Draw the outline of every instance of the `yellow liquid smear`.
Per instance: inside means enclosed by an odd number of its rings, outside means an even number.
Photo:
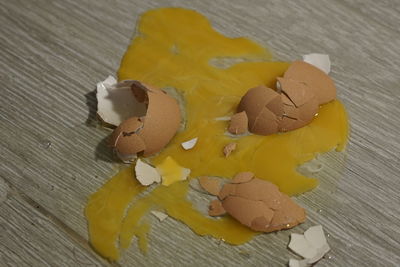
[[[125,54],[118,73],[120,80],[135,79],[160,87],[172,87],[182,94],[185,102],[186,124],[185,130],[178,133],[166,148],[158,155],[151,159],[154,165],[160,164],[169,155],[182,166],[191,169],[191,177],[206,175],[230,177],[241,171],[252,171],[258,177],[272,182],[279,186],[280,190],[290,195],[300,194],[313,188],[319,183],[316,179],[303,176],[295,171],[297,166],[314,158],[316,154],[326,152],[333,149],[342,150],[346,144],[348,131],[347,115],[342,104],[338,101],[334,101],[321,107],[318,115],[311,124],[296,131],[268,136],[251,135],[234,139],[225,135],[228,122],[214,120],[218,117],[228,116],[233,114],[241,98],[248,89],[263,84],[273,88],[277,77],[282,75],[290,64],[282,62],[268,62],[270,55],[267,50],[254,42],[244,38],[228,38],[213,30],[207,19],[194,11],[177,8],[164,8],[146,12],[141,18],[138,28],[139,32]],[[89,223],[90,236],[92,245],[101,255],[112,260],[118,259],[118,250],[116,246],[119,234],[121,248],[128,248],[133,236],[137,236],[142,250],[146,250],[145,239],[148,228],[140,219],[152,208],[162,208],[172,217],[183,222],[199,235],[210,235],[233,244],[240,244],[251,239],[256,234],[227,216],[217,220],[206,217],[197,211],[186,198],[189,182],[180,182],[167,187],[161,185],[148,195],[135,201],[123,220],[123,213],[128,207],[129,200],[141,190],[131,190],[122,187],[122,183],[133,188],[140,188],[131,173],[122,171],[90,198],[86,213]],[[254,62],[242,62],[225,69],[214,67],[209,63],[219,57],[238,58]],[[237,142],[237,149],[226,159],[222,153],[223,147],[230,142]],[[193,149],[186,151],[181,147],[181,143],[198,136],[198,142]],[[109,197],[94,197],[100,193],[105,196],[107,191],[111,192]],[[103,209],[104,205],[113,206],[114,210]]]

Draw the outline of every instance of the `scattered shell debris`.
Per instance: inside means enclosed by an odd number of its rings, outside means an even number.
[[[181,142],[181,146],[184,148],[182,149],[188,150],[192,149],[196,144],[198,140],[197,136],[196,138],[194,138],[190,140],[186,141],[182,143]]]
[[[304,232],[304,234],[300,234],[292,233],[288,247],[294,252],[305,259],[301,260],[290,259],[289,264],[290,267],[302,266],[306,266],[311,265],[317,262],[322,259],[325,254],[331,250],[325,236],[323,229],[321,225],[317,225],[311,227]]]
[[[230,143],[226,145],[223,149],[223,153],[225,157],[229,157],[231,153],[235,150],[236,150],[237,146],[237,143]]]
[[[303,61],[307,63],[311,64],[325,72],[327,74],[331,73],[330,72],[331,67],[331,63],[329,55],[326,54],[312,53],[311,54],[303,55]]]
[[[156,168],[155,168],[144,162],[139,158],[136,162],[135,169],[136,178],[142,185],[147,186],[148,186],[154,183],[160,183],[161,181],[161,177]]]
[[[254,177],[254,173],[249,172],[238,173],[232,180],[231,183],[224,184],[218,194],[218,199],[212,201],[209,208],[209,216],[220,216],[227,213],[244,225],[256,231],[269,232],[292,228],[300,223],[304,222],[306,217],[305,210],[294,202],[292,201],[290,197],[280,192],[277,186],[269,182]],[[214,181],[207,177],[202,177],[200,183],[204,190],[208,191],[211,195],[216,195],[217,187]]]
[[[221,188],[221,183],[220,179],[203,176],[199,178],[199,183],[202,188],[208,193],[212,195],[217,196],[218,195]]]
[[[151,214],[155,216],[160,222],[164,221],[165,219],[169,217],[166,213],[158,211],[151,211]]]
[[[318,114],[319,106],[329,102],[336,98],[336,88],[332,79],[326,73],[330,68],[329,56],[315,56],[315,54],[311,54],[304,57],[309,61],[313,61],[318,67],[303,61],[296,61],[292,63],[282,77],[277,78],[276,91],[263,85],[249,89],[242,98],[238,106],[236,114],[232,116],[231,124],[228,131],[233,134],[239,134],[239,123],[244,123],[244,112],[247,116],[248,122],[248,130],[252,133],[262,135],[267,135],[294,130],[305,126],[311,122]]]
[[[155,154],[168,144],[180,127],[181,115],[178,103],[175,99],[161,90],[134,80],[128,80],[118,84],[115,90],[118,90],[118,85],[122,84],[124,88],[128,88],[131,96],[135,99],[137,103],[145,104],[147,110],[143,116],[136,116],[130,117],[123,121],[114,131],[110,139],[110,145],[121,160],[128,161],[136,158],[139,152],[145,157]]]
[[[162,185],[167,186],[168,186],[176,182],[182,181],[187,179],[187,178],[190,174],[191,170],[183,167],[176,162],[172,157],[169,156],[164,159],[164,161],[157,165],[156,168],[160,174],[162,178]]]

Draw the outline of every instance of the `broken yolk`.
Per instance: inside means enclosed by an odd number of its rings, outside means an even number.
[[[181,166],[191,170],[190,177],[207,176],[231,177],[241,171],[251,171],[258,177],[275,183],[282,192],[291,195],[299,194],[312,189],[319,183],[316,179],[303,176],[296,172],[296,167],[314,158],[317,153],[323,153],[333,149],[343,150],[347,140],[348,129],[347,116],[343,106],[339,101],[334,101],[322,106],[317,117],[308,125],[295,131],[267,136],[252,135],[240,137],[231,137],[226,134],[228,123],[215,118],[233,115],[241,98],[248,89],[263,84],[273,89],[277,77],[282,76],[289,64],[282,62],[270,62],[271,56],[267,50],[254,42],[244,38],[228,38],[215,31],[205,17],[194,11],[177,8],[164,8],[146,12],[141,18],[138,29],[139,33],[134,39],[123,58],[119,72],[119,80],[134,79],[163,88],[172,87],[184,97],[185,130],[179,132],[162,152],[151,160],[155,166],[160,164],[169,156]],[[172,217],[183,222],[199,235],[209,235],[232,244],[241,244],[251,239],[256,233],[248,229],[228,216],[218,219],[207,217],[194,208],[186,198],[188,187],[188,181],[177,182],[168,186],[160,185],[147,195],[138,196],[145,188],[137,183],[131,167],[122,171],[91,196],[86,208],[86,215],[88,220],[91,243],[100,254],[111,260],[119,259],[119,248],[126,249],[135,235],[139,238],[139,246],[145,252],[147,248],[146,235],[150,227],[142,218],[152,209],[163,209]],[[237,143],[237,149],[226,159],[223,154],[223,147],[232,141]],[[190,150],[184,150],[180,143],[198,136],[197,146]],[[215,67],[224,60],[245,61],[226,68]]]

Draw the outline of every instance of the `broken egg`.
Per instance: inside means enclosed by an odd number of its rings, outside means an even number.
[[[320,260],[330,249],[329,245],[327,242],[323,229],[321,225],[311,227],[302,234],[298,234],[294,233],[291,234],[290,242],[288,246],[291,250],[300,256],[305,259],[300,261],[291,259],[288,266],[304,266],[313,264]]]
[[[167,217],[168,219],[168,215],[166,213],[158,211],[151,211],[151,214],[155,216],[160,222],[164,221]]]
[[[283,78],[294,80],[305,84],[312,89],[317,98],[320,105],[330,102],[336,98],[336,88],[332,79],[323,71],[317,67],[306,62],[302,61],[294,61],[289,67],[285,73]]]
[[[269,232],[292,228],[298,224],[305,221],[305,210],[294,202],[286,195],[280,192],[277,186],[269,182],[254,177],[254,173],[249,172],[238,173],[233,179],[232,182],[224,185],[218,193],[219,200],[212,201],[209,208],[209,216],[219,216],[227,213],[244,225],[256,231]],[[207,177],[202,177],[200,181],[200,185],[211,194],[215,195],[218,187],[217,183]]]
[[[147,106],[147,112],[141,117],[134,116],[122,122],[114,131],[110,139],[110,144],[118,156],[124,161],[126,161],[136,157],[137,153],[142,153],[144,157],[149,156],[158,152],[168,144],[178,130],[180,125],[181,117],[178,102],[172,97],[168,95],[163,91],[137,81],[131,80],[119,83],[130,88],[132,94],[138,102]]]

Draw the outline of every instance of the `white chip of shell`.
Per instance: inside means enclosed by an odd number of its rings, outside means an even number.
[[[160,183],[161,181],[161,177],[156,168],[155,168],[148,164],[144,162],[139,158],[136,162],[135,168],[136,178],[142,185],[147,186],[148,186],[154,183]]]
[[[326,54],[312,53],[311,54],[303,55],[303,61],[315,66],[323,71],[327,74],[329,74],[331,68],[331,64],[330,60],[329,55]]]

